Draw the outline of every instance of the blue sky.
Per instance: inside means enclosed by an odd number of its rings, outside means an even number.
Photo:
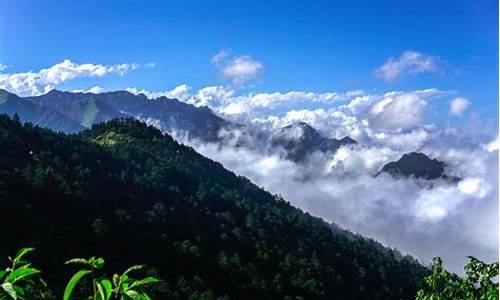
[[[170,89],[180,84],[186,84],[196,89],[206,86],[228,84],[228,78],[220,75],[220,68],[211,63],[211,58],[222,49],[230,49],[231,59],[248,56],[262,66],[255,80],[239,87],[239,93],[286,91],[343,92],[360,89],[370,92],[403,91],[431,88],[454,91],[471,102],[469,112],[479,113],[483,117],[498,119],[498,1],[313,1],[225,1],[46,1],[7,0],[0,3],[0,63],[7,67],[1,72],[9,74],[47,68],[66,59],[78,64],[87,63],[108,65],[126,63],[146,64],[155,62],[155,67],[138,69],[121,76],[85,77],[62,83],[57,86],[64,89],[87,88],[96,85],[109,89],[121,89],[132,86],[154,91]],[[398,59],[406,51],[413,51],[432,58],[435,65],[432,71],[412,72],[389,81],[375,76],[374,72],[391,58]],[[448,101],[434,101],[430,106],[437,116],[448,109]]]

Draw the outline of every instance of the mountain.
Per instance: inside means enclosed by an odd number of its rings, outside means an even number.
[[[87,128],[94,124],[116,118],[122,118],[127,115],[154,125],[165,132],[183,135],[189,138],[199,139],[205,142],[214,142],[219,140],[218,135],[219,129],[228,128],[235,125],[219,117],[206,107],[197,107],[172,99],[161,97],[154,99],[149,99],[143,94],[135,95],[125,91],[108,92],[96,94],[90,93],[73,93],[54,90],[44,95],[25,98],[36,104],[57,109],[71,118],[78,121]]]
[[[54,90],[44,95],[24,98],[39,106],[53,108],[68,118],[76,121],[83,127],[89,128],[93,124],[107,121],[116,118],[121,118],[129,116],[156,126],[161,131],[190,139],[223,144],[228,140],[233,141],[235,137],[231,133],[235,128],[241,134],[235,145],[254,149],[257,144],[259,149],[284,150],[286,158],[298,162],[304,161],[310,154],[316,151],[327,152],[335,152],[341,145],[357,143],[347,136],[340,140],[325,138],[309,125],[303,122],[296,123],[286,126],[268,134],[249,129],[242,125],[233,123],[220,117],[207,107],[196,107],[178,100],[165,97],[149,99],[143,94],[136,95],[126,91],[107,92],[98,94],[65,92]],[[221,138],[220,132],[225,129],[228,134]],[[246,140],[244,135],[253,135],[250,139]]]
[[[453,181],[459,181],[458,177],[449,176],[444,173],[445,163],[436,159],[431,159],[423,153],[411,152],[412,153],[404,154],[397,162],[391,162],[386,164],[379,173],[385,172],[390,174],[395,177],[413,177],[419,179],[433,180],[434,179],[445,179]]]
[[[404,256],[375,242],[330,225],[292,206],[281,197],[272,195],[243,178],[223,168],[221,164],[205,158],[189,147],[181,145],[155,128],[131,119],[114,120],[97,125],[76,135],[67,135],[36,127],[24,125],[17,120],[0,115],[0,225],[2,229],[1,257],[6,257],[22,246],[37,247],[34,265],[44,270],[44,275],[59,295],[72,269],[60,263],[72,257],[104,256],[111,273],[136,263],[151,266],[146,273],[161,277],[165,282],[155,291],[154,299],[412,299],[429,271],[409,256]]]
[[[324,137],[311,126],[304,122],[297,122],[281,128],[271,136],[271,143],[275,146],[283,148],[287,154],[287,158],[296,161],[302,161],[310,154],[316,151],[325,152],[335,152],[341,145],[354,144],[358,143],[349,137],[345,137],[341,139],[332,139]]]
[[[77,132],[83,129],[79,124],[55,110],[47,107],[42,107],[34,104],[26,100],[4,90],[0,89],[0,113],[4,113],[11,116],[17,115],[21,120],[45,127],[57,131],[62,131],[68,133],[72,133]]]
[[[110,107],[104,102],[99,99],[96,94],[88,93],[78,93],[66,92],[55,90],[53,90],[48,93],[40,96],[26,97],[25,99],[37,105],[44,107],[49,107],[56,110],[67,117],[79,123],[82,127],[89,128],[94,124],[108,121],[112,119],[125,117],[127,116]]]

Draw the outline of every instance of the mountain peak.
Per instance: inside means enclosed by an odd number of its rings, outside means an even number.
[[[310,125],[305,122],[298,122],[287,125],[281,128],[280,132],[283,134],[283,138],[290,139],[304,139],[313,141],[322,139],[322,136]]]
[[[403,155],[400,159],[395,162],[391,162],[385,165],[380,172],[386,172],[396,177],[405,176],[403,177],[408,177],[412,176],[416,178],[430,180],[444,177],[444,169],[445,163],[436,159],[432,159],[422,153],[416,152],[412,152]]]
[[[357,141],[348,136],[346,136],[339,140],[339,141],[342,145],[349,144],[357,144]]]
[[[70,93],[70,92],[60,90],[56,89],[54,89],[50,90],[47,94],[46,92],[46,95],[62,95]]]

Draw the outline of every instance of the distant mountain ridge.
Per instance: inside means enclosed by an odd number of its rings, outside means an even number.
[[[170,133],[174,132],[187,135],[191,138],[199,139],[205,142],[217,140],[219,131],[223,128],[233,126],[232,123],[219,117],[206,107],[197,107],[166,97],[161,97],[154,99],[149,99],[143,94],[136,95],[126,91],[107,92],[98,94],[90,93],[76,93],[54,90],[44,95],[24,98],[33,103],[42,106],[47,106],[57,110],[80,123],[84,127],[88,128],[92,125],[118,118],[132,117],[152,124],[164,131]]]
[[[74,133],[85,129],[82,125],[54,109],[49,107],[37,105],[3,89],[0,89],[0,112],[4,113],[10,116],[17,114],[22,121],[31,123],[57,131],[61,131],[67,133]]]
[[[271,132],[266,132],[251,129],[246,126],[231,122],[219,116],[206,106],[198,107],[177,100],[164,97],[149,99],[143,94],[133,94],[127,91],[114,91],[95,94],[91,93],[72,92],[53,90],[46,94],[22,98],[17,96],[16,101],[19,105],[13,108],[0,105],[0,111],[12,115],[18,111],[21,119],[45,127],[66,132],[76,132],[90,127],[94,124],[105,122],[117,118],[127,118],[131,117],[155,126],[164,132],[190,140],[198,140],[204,143],[208,142],[222,144],[227,143],[235,138],[232,133],[238,131],[252,138],[247,140],[242,136],[236,137],[236,146],[245,147],[260,151],[266,149],[270,151],[283,150],[286,158],[296,162],[304,162],[309,155],[316,151],[334,153],[341,145],[356,144],[354,140],[349,137],[338,139],[325,138],[312,127],[304,122],[294,123]],[[28,106],[42,116],[35,117],[30,114],[23,113],[22,105]],[[58,121],[50,123],[44,121],[43,115],[48,112],[56,116]]]
[[[98,94],[86,93],[74,93],[55,90],[53,90],[48,93],[40,96],[30,97],[23,98],[37,105],[45,107],[49,107],[58,111],[67,117],[78,122],[82,127],[89,128],[94,124],[108,121],[117,118],[123,118],[127,117],[126,115],[121,113],[117,110],[109,106],[106,102],[99,99]]]

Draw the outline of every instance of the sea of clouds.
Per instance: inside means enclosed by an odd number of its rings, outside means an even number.
[[[294,205],[350,230],[375,239],[406,254],[411,254],[427,265],[436,256],[441,256],[450,270],[462,273],[468,254],[487,261],[498,260],[498,137],[494,124],[488,124],[476,117],[471,117],[457,128],[446,124],[438,125],[425,122],[426,107],[430,101],[443,101],[450,93],[432,89],[407,92],[391,92],[379,95],[368,95],[361,91],[330,95],[309,93],[265,94],[238,96],[216,88],[209,96],[199,93],[184,97],[184,101],[194,104],[201,102],[228,119],[244,124],[256,131],[271,131],[294,122],[305,121],[326,136],[340,138],[347,135],[357,140],[360,144],[343,146],[335,153],[314,153],[304,162],[296,163],[286,159],[282,151],[262,150],[261,141],[255,141],[256,147],[242,147],[236,142],[246,138],[245,145],[251,145],[254,136],[246,131],[220,133],[230,136],[225,144],[209,144],[184,138],[183,142],[191,145],[200,153],[221,163],[227,168],[248,178],[258,185],[273,193],[282,195]],[[461,177],[461,181],[455,184],[444,180],[428,182],[411,178],[394,178],[386,174],[375,176],[387,162],[398,160],[403,154],[412,151],[421,152],[446,163],[446,174]],[[316,108],[304,108],[301,103],[309,105],[314,102],[323,104]],[[231,106],[241,107],[228,115]]]

